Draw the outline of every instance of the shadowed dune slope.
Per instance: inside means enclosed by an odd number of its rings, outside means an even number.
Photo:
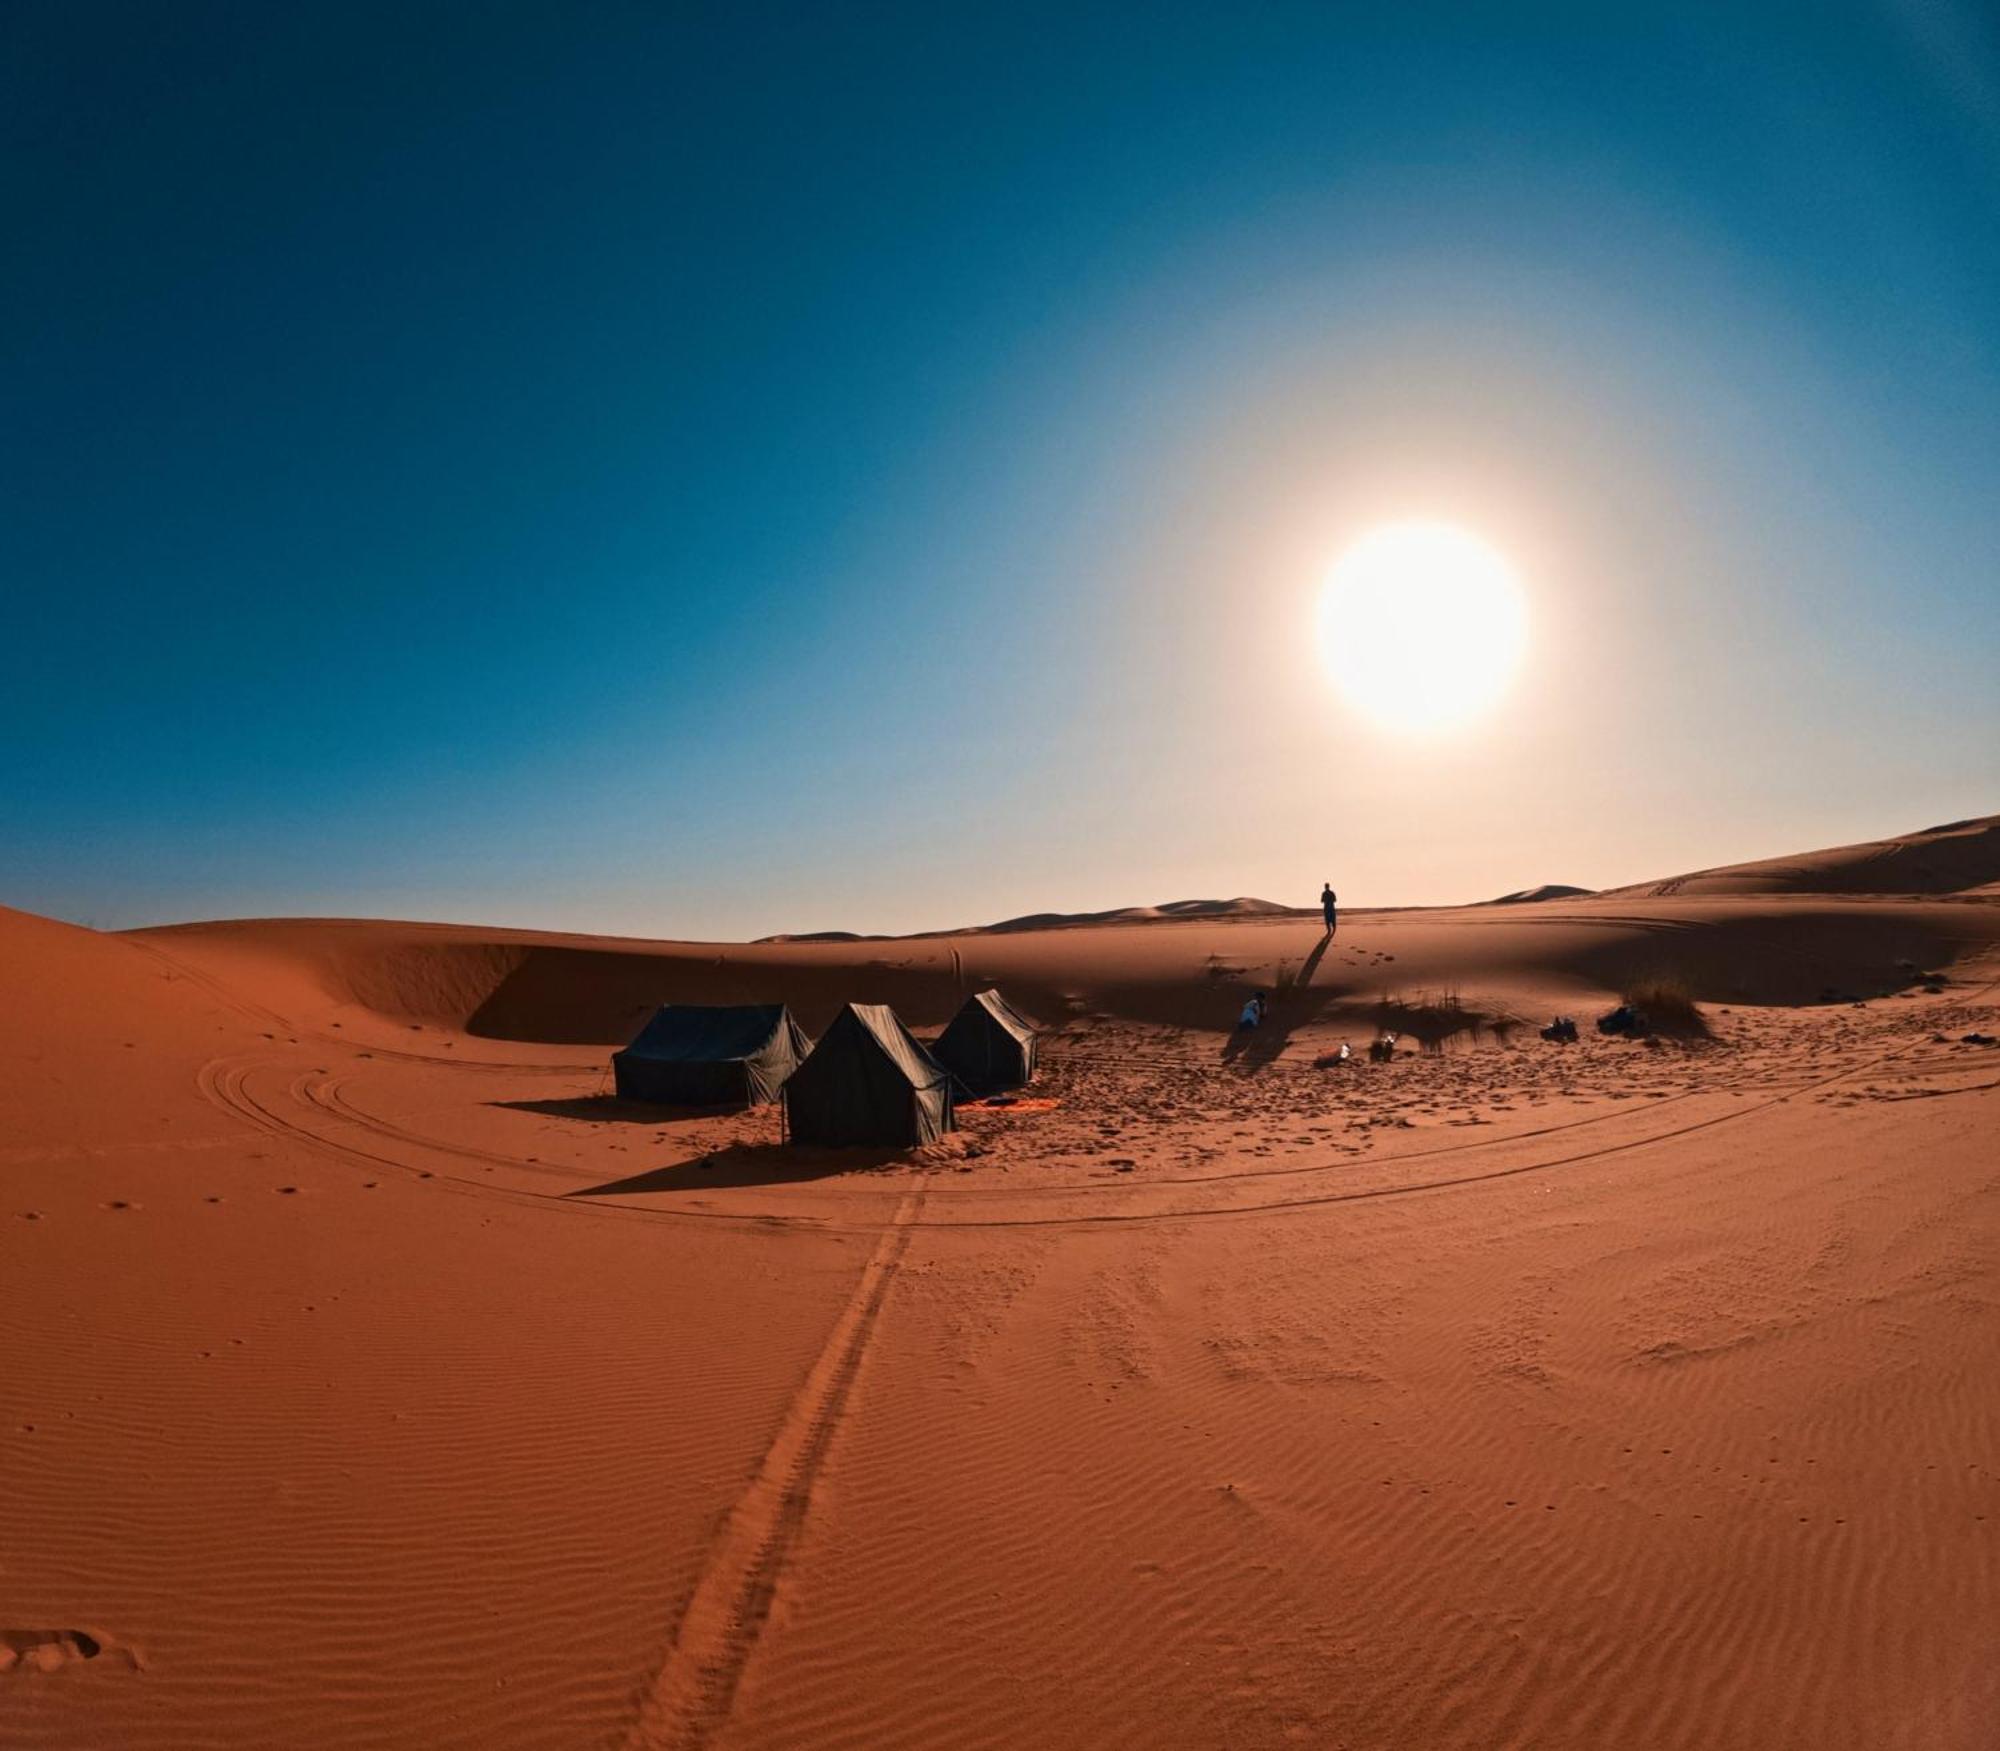
[[[1323,1018],[1355,1027],[1440,992],[1497,1016],[1620,994],[1636,980],[1670,980],[1705,1002],[1789,1005],[1887,991],[1984,949],[1997,930],[1989,905],[2000,874],[2000,816],[1896,838],[1593,893],[1549,885],[1474,907],[1347,912],[1329,955],[1317,917],[1260,900],[1193,901],[1088,914],[1038,914],[987,927],[912,937],[785,936],[742,945],[630,939],[469,926],[348,920],[254,920],[183,925],[133,932],[121,939],[165,956],[186,974],[217,978],[304,1022],[372,1033],[457,1028],[485,1040],[588,1045],[622,1044],[661,1002],[786,1002],[815,1032],[847,1001],[891,1004],[917,1027],[941,1026],[969,990],[998,983],[1046,1024],[1090,1014],[1203,1029],[1227,1027],[1246,992],[1262,988],[1292,998],[1293,1020]],[[1916,903],[1919,895],[1961,895],[1957,910]]]
[[[1446,994],[1471,1011],[1526,1018],[1547,1007],[1617,996],[1638,980],[1671,980],[1704,1002],[1801,1004],[1836,995],[1882,994],[1988,948],[2000,933],[2000,914],[1989,906],[1783,896],[1595,897],[1523,907],[1416,910],[1348,917],[1329,946],[1316,920],[1257,916],[903,939],[733,945],[658,942],[436,925],[338,921],[253,921],[152,929],[130,937],[184,967],[260,993],[273,1010],[373,1038],[443,1027],[498,1041],[604,1045],[623,1043],[661,1002],[786,1002],[815,1033],[845,1001],[889,1003],[916,1027],[941,1026],[968,991],[996,983],[1046,1025],[1091,1015],[1201,1029],[1226,1029],[1250,989],[1272,990],[1292,1024],[1321,1020],[1353,1028]]]

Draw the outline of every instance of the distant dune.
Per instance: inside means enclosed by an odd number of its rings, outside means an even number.
[[[2000,882],[2000,815],[1945,824],[1889,839],[1650,879],[1605,891],[1551,881],[1476,903],[1491,906],[1525,905],[1606,895],[1743,894],[1941,894],[1961,892]],[[987,924],[920,933],[908,938],[834,930],[808,933],[785,933],[757,939],[768,944],[916,940],[947,936],[1036,932],[1092,926],[1135,925],[1194,919],[1317,917],[1316,907],[1291,907],[1254,896],[1223,900],[1197,899],[1078,912],[1042,911]]]
[[[2000,816],[1988,816],[1951,823],[1888,839],[1697,871],[1607,891],[1623,895],[1726,894],[1945,894],[1962,892],[2000,881]]]
[[[1302,911],[1252,896],[1223,900],[1198,899],[1075,913],[1050,912],[1024,915],[967,931],[939,934],[995,934],[1050,930],[1096,925],[1156,922],[1170,920],[1297,916]]]
[[[761,944],[921,940],[947,936],[1035,932],[1086,926],[1149,923],[1176,920],[1242,917],[1308,916],[1308,909],[1290,908],[1251,896],[1226,900],[1197,899],[1083,912],[1045,912],[1019,916],[983,926],[964,926],[914,933],[905,937],[834,930],[805,933],[782,933],[754,939]]]
[[[846,1000],[892,1003],[916,1026],[940,1025],[971,986],[998,982],[1045,1019],[1089,1013],[1190,1028],[1227,1026],[1249,988],[1282,988],[1299,978],[1321,936],[1318,913],[1242,897],[1014,918],[987,926],[894,939],[831,931],[738,944],[676,942],[386,921],[258,920],[165,927],[131,935],[238,987],[262,990],[274,1011],[338,1016],[347,1029],[440,1027],[495,1041],[622,1044],[658,1003],[786,1001],[815,1030]],[[1858,872],[1949,873],[1979,875],[1995,843],[1991,822],[1597,894],[1550,885],[1477,906],[1344,914],[1339,946],[1370,945],[1364,961],[1307,981],[1312,1016],[1325,1025],[1365,1028],[1387,994],[1453,990],[1523,1016],[1665,976],[1702,1001],[1798,1005],[1838,992],[1892,990],[1912,966],[1945,966],[1970,949],[1936,907],[1855,909],[1865,894]],[[1818,895],[1793,885],[1822,869],[1836,885]]]
[[[1592,894],[1595,890],[1576,886],[1554,883],[1546,883],[1521,890],[1481,903],[1487,905],[1509,905],[1537,903],[1552,900],[1583,897]]]

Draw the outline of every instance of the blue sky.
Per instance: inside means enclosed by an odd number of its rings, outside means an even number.
[[[2000,806],[2000,25],[1972,5],[875,8],[14,6],[0,76],[11,228],[0,550],[0,901],[106,925],[246,914],[390,915],[692,936],[945,926],[1029,911],[1250,892],[1308,904],[1328,873],[1354,903],[1449,902],[1552,879],[1597,884],[1899,830]],[[1352,715],[1317,672],[1310,607],[1328,562],[1370,525],[1411,514],[1461,521],[1511,556],[1529,597],[1533,654],[1506,703],[1468,733],[1412,744]]]

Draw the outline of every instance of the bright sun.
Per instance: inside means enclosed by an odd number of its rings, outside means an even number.
[[[1461,724],[1493,705],[1508,687],[1525,651],[1526,613],[1518,580],[1510,564],[1486,543],[1447,523],[1413,521],[1378,527],[1342,555],[1327,576],[1320,601],[1320,643],[1329,674],[1349,703],[1389,727],[1413,731],[1439,730]]]

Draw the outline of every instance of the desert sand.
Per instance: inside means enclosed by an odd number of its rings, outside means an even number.
[[[2000,1033],[2000,818],[1866,846],[1507,906],[1349,913],[1329,945],[1314,918],[1247,903],[906,938],[671,944],[379,921],[248,921],[111,934],[0,912],[0,1490],[0,1742],[30,1746],[691,1746],[1988,1747],[2000,1742],[2000,1051],[1961,1036]],[[815,1031],[844,999],[891,1002],[921,1031],[989,982],[1046,1025],[1045,1069],[1025,1110],[971,1110],[945,1142],[903,1157],[783,1148],[776,1113],[682,1114],[609,1100],[607,1058],[659,1001],[787,1000]],[[1639,1043],[1596,1037],[1588,1018],[1631,989],[1665,983],[1698,1000],[1703,1025]],[[1392,1064],[1315,1064],[1386,1017],[1405,1039]],[[1276,993],[1271,1024],[1245,1042],[1227,1031],[1252,986]],[[1575,1048],[1535,1037],[1558,1008],[1586,1022]]]

